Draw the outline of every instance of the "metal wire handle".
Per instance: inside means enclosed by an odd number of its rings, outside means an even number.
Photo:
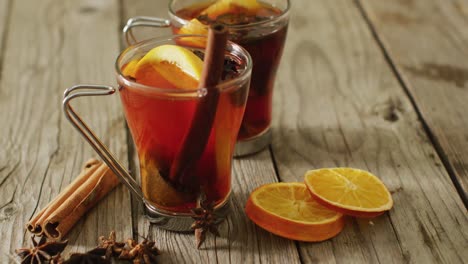
[[[160,28],[169,27],[170,25],[170,21],[166,19],[157,18],[155,17],[141,16],[137,16],[137,17],[130,18],[123,29],[123,32],[127,45],[131,45],[136,43],[137,41],[133,33],[132,28],[137,27],[155,27]]]
[[[66,117],[94,149],[103,160],[110,168],[130,190],[134,194],[137,196],[140,201],[146,203],[141,189],[136,181],[132,178],[128,172],[116,159],[110,152],[107,147],[103,144],[76,113],[69,103],[72,100],[79,97],[90,96],[98,96],[111,95],[115,93],[116,89],[110,86],[100,85],[77,85],[65,90],[64,95],[63,103],[62,105],[63,111]],[[80,90],[87,90],[85,91],[78,91]]]

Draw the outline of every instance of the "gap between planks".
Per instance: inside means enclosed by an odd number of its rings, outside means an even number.
[[[420,121],[425,132],[433,145],[436,152],[448,174],[453,184],[465,207],[468,209],[468,198],[456,176],[455,172],[451,166],[447,155],[437,138],[430,128],[416,102],[414,97],[410,91],[407,84],[402,77],[402,75],[389,53],[388,49],[380,36],[377,29],[373,24],[363,6],[362,5],[361,0],[354,0],[362,16],[377,44],[381,50],[394,75],[398,81],[406,95],[407,95]]]

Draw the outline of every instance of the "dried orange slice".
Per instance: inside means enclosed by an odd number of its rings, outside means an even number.
[[[333,237],[340,233],[344,225],[344,220],[342,214],[328,209],[315,201],[303,183],[273,183],[261,186],[252,192],[247,202],[245,210],[247,215],[254,223],[270,232],[283,237],[295,240],[304,241],[322,241]]]
[[[321,169],[308,171],[305,175],[305,183],[313,196],[318,202],[326,207],[344,214],[359,217],[374,217],[379,215],[392,208],[393,202],[390,192],[378,177],[366,171],[350,168],[332,168],[328,169]]]
[[[144,84],[164,87],[169,86],[184,89],[196,89],[201,76],[203,65],[203,61],[190,50],[180,46],[167,44],[156,47],[151,50],[137,63],[133,72],[138,82]]]

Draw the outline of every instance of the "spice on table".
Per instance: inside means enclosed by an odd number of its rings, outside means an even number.
[[[83,215],[108,193],[119,183],[118,179],[106,164],[95,159],[92,159],[86,162],[79,176],[53,200],[37,214],[35,215],[27,225],[27,229],[31,232],[37,235],[44,235],[50,238],[57,239],[61,239]]]
[[[111,231],[111,232],[108,238],[106,238],[102,236],[99,238],[100,244],[99,246],[88,252],[95,255],[104,256],[107,260],[111,259],[111,257],[115,257],[120,256],[124,249],[125,245],[125,243],[116,241],[116,236],[115,231]]]
[[[59,254],[51,258],[53,259],[50,260],[50,264],[63,264],[63,260],[61,255],[59,252]]]
[[[21,264],[25,263],[36,264],[45,263],[46,261],[50,261],[59,255],[64,249],[69,241],[55,241],[47,242],[47,237],[41,237],[38,243],[33,235],[31,238],[33,246],[32,248],[23,248],[15,250],[16,254],[21,258]]]
[[[142,242],[138,243],[134,240],[130,239],[126,242],[130,248],[129,250],[125,249],[119,257],[119,259],[128,260],[132,260],[134,264],[149,264],[158,262],[156,256],[160,254],[159,249],[155,246],[155,242],[147,239],[144,239]]]
[[[160,254],[159,249],[155,246],[155,242],[145,238],[140,244],[130,238],[126,243],[116,241],[116,233],[112,230],[108,238],[103,236],[99,237],[99,245],[95,248],[84,253],[72,253],[68,259],[62,258],[61,253],[67,245],[67,241],[48,240],[47,236],[42,236],[38,243],[33,234],[32,239],[33,248],[22,248],[15,251],[21,259],[21,263],[36,264],[44,263],[53,264],[64,264],[103,263],[108,264],[113,263],[113,259],[118,259],[131,261],[139,264],[152,263],[156,263],[156,256]]]
[[[219,236],[219,232],[217,227],[219,223],[215,214],[214,213],[214,202],[207,202],[206,195],[202,193],[199,199],[199,204],[197,208],[192,209],[193,216],[191,217],[196,221],[192,224],[191,228],[195,230],[195,237],[198,250],[205,240],[207,232],[209,232],[216,236]]]

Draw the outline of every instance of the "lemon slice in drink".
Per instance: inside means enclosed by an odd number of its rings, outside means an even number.
[[[136,68],[137,65],[139,60],[137,59],[135,59],[131,61],[122,68],[122,74],[125,76],[135,78],[135,74]]]
[[[206,25],[202,23],[197,19],[195,18],[191,20],[181,28],[179,29],[178,34],[187,34],[202,35],[206,36],[208,33],[207,25]],[[186,45],[194,47],[205,47],[206,45],[206,38],[195,37],[191,37],[187,36],[187,37],[180,38],[180,42],[185,44]]]
[[[190,50],[180,46],[167,44],[156,47],[151,50],[136,64],[134,72],[137,82],[142,83],[147,85],[164,86],[168,85],[174,88],[187,89],[196,89],[202,73],[203,61]]]
[[[204,24],[199,21],[199,20],[195,18],[191,20],[180,29],[178,33],[181,34],[192,34],[203,35],[207,35],[208,33],[207,25]]]
[[[256,10],[261,7],[257,0],[219,0],[214,3],[201,12],[201,15],[207,15],[209,18],[214,19],[221,15],[229,13],[250,13]]]

